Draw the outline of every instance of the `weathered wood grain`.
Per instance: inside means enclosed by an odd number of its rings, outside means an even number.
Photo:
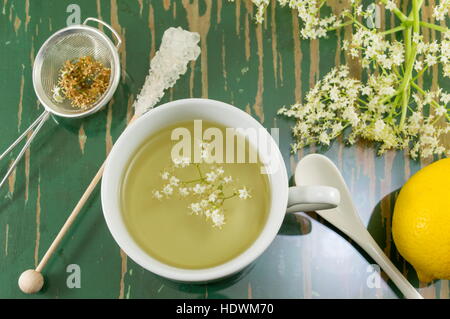
[[[336,162],[348,184],[364,223],[377,241],[397,266],[427,298],[449,298],[449,282],[444,280],[428,285],[418,283],[414,270],[398,255],[391,237],[391,219],[397,191],[412,174],[431,161],[411,161],[405,152],[391,152],[379,158],[371,145],[360,143],[350,148],[337,141],[327,148],[313,146],[291,155],[290,150],[292,122],[275,114],[279,107],[302,101],[307,90],[336,64],[349,63],[353,76],[360,77],[363,72],[357,62],[341,52],[340,40],[351,38],[351,28],[347,27],[326,39],[307,41],[300,38],[298,16],[285,8],[271,6],[266,13],[264,25],[259,26],[254,23],[254,9],[248,0],[235,0],[234,4],[223,0],[95,0],[60,0],[36,1],[2,0],[0,4],[0,90],[3,102],[0,119],[0,149],[4,148],[44,110],[34,94],[31,77],[35,54],[44,41],[55,31],[66,26],[68,4],[76,4],[80,7],[81,21],[90,16],[97,17],[111,24],[121,35],[124,43],[120,51],[122,69],[121,82],[113,100],[100,112],[86,119],[73,121],[54,118],[46,124],[0,194],[0,239],[3,248],[0,253],[0,297],[24,297],[17,288],[17,277],[20,272],[35,265],[47,248],[91,179],[132,116],[132,104],[148,72],[148,66],[158,47],[164,30],[172,26],[179,26],[200,33],[202,54],[198,61],[190,64],[188,71],[166,95],[160,103],[188,97],[208,97],[233,104],[251,114],[265,126],[279,128],[280,148],[291,177],[298,159],[307,154],[316,151],[326,155]],[[275,241],[254,265],[235,278],[203,286],[171,283],[143,270],[120,250],[109,233],[102,216],[98,190],[81,214],[76,224],[45,272],[48,277],[48,287],[34,298],[104,297],[109,298],[277,298],[396,298],[400,296],[384,276],[378,289],[367,287],[368,267],[373,262],[342,234],[338,233],[315,215],[298,214],[292,218],[287,217]],[[78,264],[82,270],[81,288],[68,289],[66,267],[70,264]],[[437,68],[433,68],[420,79],[419,85],[436,87],[441,79]],[[349,0],[330,1],[330,10],[336,13],[344,9]],[[435,0],[426,1],[423,15],[427,21],[434,22],[430,9]],[[395,16],[387,14],[382,20],[382,27],[395,23]],[[426,31],[425,38],[431,40],[436,39],[436,33]],[[3,165],[11,164],[12,156]]]

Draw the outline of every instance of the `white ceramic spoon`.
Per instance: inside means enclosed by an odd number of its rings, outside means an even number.
[[[341,200],[339,206],[332,209],[317,211],[320,216],[349,236],[353,240],[373,258],[400,290],[407,299],[424,299],[417,291],[391,262],[379,247],[362,222],[353,203],[350,193],[342,176],[338,169],[333,162],[323,155],[316,154],[312,154],[304,157],[297,165],[295,175],[295,182],[297,186],[310,185],[318,185],[331,186],[337,188],[340,192]]]

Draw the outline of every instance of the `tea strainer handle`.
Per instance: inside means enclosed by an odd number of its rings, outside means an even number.
[[[24,145],[19,154],[12,164],[3,178],[0,183],[0,188],[1,188],[15,168],[18,163],[23,156],[25,152],[28,148],[40,129],[49,117],[49,111],[45,111],[16,139],[0,156],[0,160],[2,159],[15,148],[18,143],[24,139],[31,130],[33,130],[33,132]]]
[[[122,41],[117,31],[112,28],[113,27],[103,21],[96,18],[90,17],[83,22],[83,25],[88,25],[86,24],[90,21],[96,22],[102,25],[110,30],[116,39],[117,43],[116,44],[116,48],[119,49],[122,43]]]

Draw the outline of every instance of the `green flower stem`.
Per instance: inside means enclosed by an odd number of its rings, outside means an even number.
[[[195,164],[196,167],[201,179],[203,179],[203,176],[199,166],[199,164]]]
[[[380,104],[384,104],[389,101],[394,97],[398,98],[396,97],[398,97],[400,92],[398,91],[396,92],[391,96],[388,96],[381,100],[380,103]],[[396,103],[393,104],[396,105]]]
[[[420,31],[420,15],[419,15],[421,3],[420,5],[419,0],[413,0],[413,13],[412,11],[413,17],[413,27],[414,33],[419,33]]]
[[[415,83],[412,80],[411,85],[411,86],[415,88],[418,92],[425,96],[426,94],[426,92]],[[440,106],[435,100],[433,100],[431,101],[431,105],[432,105],[436,108]],[[450,122],[450,114],[446,113],[445,115],[448,121],[449,120]],[[442,117],[437,117],[433,124],[434,124]]]
[[[408,63],[411,55],[412,41],[412,27],[407,27],[404,32],[405,48],[405,62]],[[404,69],[404,73],[406,72]]]
[[[411,80],[415,82],[417,79],[421,77],[428,68],[428,66],[425,66],[421,71],[417,73],[417,75]]]
[[[413,19],[413,24],[405,30],[405,35],[406,53],[407,57],[406,62],[406,67],[403,81],[401,85],[402,95],[402,107],[400,120],[399,127],[401,131],[404,126],[408,109],[407,109],[409,101],[410,93],[410,82],[412,78],[412,74],[417,51],[417,44],[412,42],[413,34],[420,34],[420,18],[419,13],[422,0],[413,0],[412,5],[412,11],[410,15]]]
[[[397,17],[401,22],[405,22],[408,21],[408,17],[403,14],[398,8],[394,9],[392,11]],[[385,6],[387,4],[387,0],[381,0],[381,4],[382,2]]]
[[[357,20],[355,18],[352,14],[348,13],[344,13],[344,16],[348,17],[353,23],[363,29],[368,30],[370,30],[367,27],[362,24]]]
[[[358,97],[358,101],[361,103],[362,103],[367,106],[369,104],[367,102],[359,98]]]
[[[423,95],[424,95],[427,93],[415,83],[412,81],[411,80],[411,85],[418,91]]]
[[[394,65],[392,69],[399,79],[400,77],[401,79],[401,76],[396,66],[395,67]]]
[[[346,22],[345,22],[334,27],[326,29],[328,30],[326,31],[333,31],[341,28],[352,24],[354,23],[353,20],[351,20]]]
[[[223,197],[222,200],[224,201],[228,199],[230,199],[238,195],[236,194],[238,193],[232,193],[234,194],[226,197]]]
[[[411,82],[411,86],[415,88],[418,92],[425,96],[426,94],[426,92],[415,83],[413,82]],[[439,107],[439,103],[435,102],[437,101],[432,100],[431,103],[434,107]]]
[[[439,26],[435,24],[428,23],[423,21],[420,21],[420,26],[436,30],[437,31],[444,33],[448,31],[449,31],[449,29],[445,27]]]
[[[321,10],[319,9],[328,1],[326,0],[322,0],[322,1],[317,8],[317,10]]]
[[[407,28],[403,25],[399,25],[401,26],[398,26],[394,28],[392,28],[383,32],[381,32],[382,35],[386,35],[394,33],[405,30]]]
[[[181,181],[181,183],[186,184],[188,184],[196,182],[204,182],[205,180],[205,179],[202,174],[200,167],[200,165],[199,164],[195,164],[197,170],[200,177],[200,178],[195,179],[186,181]]]
[[[198,182],[202,182],[205,180],[201,178],[198,178],[200,179],[196,179],[187,181],[181,181],[181,183],[186,184],[188,184]]]
[[[399,101],[402,96],[402,95],[397,93],[396,97],[393,103],[392,102],[393,107],[391,109],[389,113],[388,118],[392,118],[392,116],[397,115],[399,114],[396,111],[397,108],[396,107]]]
[[[403,79],[399,89],[401,92],[401,99],[402,103],[401,112],[400,125],[400,130],[402,130],[406,119],[408,102],[409,102],[408,89],[408,85],[410,81],[411,75],[412,77],[412,72],[414,61],[412,58],[413,54],[412,53],[413,49],[411,44],[412,32],[411,27],[408,27],[405,31],[405,39],[406,61],[407,64]],[[414,48],[415,52],[415,45]],[[414,56],[415,58],[415,53]]]
[[[437,117],[432,123],[434,126],[444,115]],[[448,121],[450,121],[450,114],[446,113],[445,116]]]
[[[357,20],[353,18],[353,22],[361,28],[366,29],[364,30],[369,30],[367,27],[362,24]]]

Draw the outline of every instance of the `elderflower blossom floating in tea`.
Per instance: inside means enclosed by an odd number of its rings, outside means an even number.
[[[153,197],[159,200],[170,199],[174,196],[192,200],[187,207],[190,214],[204,216],[206,220],[211,221],[214,227],[221,228],[225,223],[225,215],[224,202],[231,199],[246,200],[252,197],[249,189],[245,186],[237,186],[235,177],[227,175],[223,167],[218,165],[209,164],[209,144],[201,142],[200,147],[201,160],[200,163],[193,163],[188,157],[175,158],[171,167],[161,172],[160,177],[164,184],[162,188],[158,190],[153,190]],[[191,169],[194,173],[190,179],[183,179],[178,175],[184,169]]]

